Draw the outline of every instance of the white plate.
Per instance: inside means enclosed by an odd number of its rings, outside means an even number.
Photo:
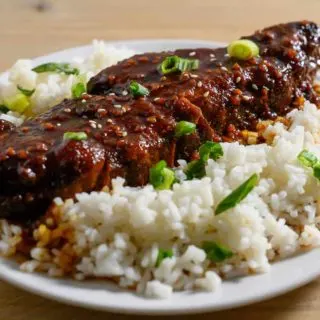
[[[193,313],[231,308],[263,300],[286,292],[309,282],[320,275],[320,248],[277,263],[272,266],[270,272],[266,274],[241,278],[224,282],[220,291],[213,293],[193,292],[175,293],[170,300],[153,300],[144,298],[134,293],[119,288],[115,285],[104,281],[89,281],[79,282],[72,280],[63,280],[50,278],[40,274],[29,274],[20,272],[16,263],[5,259],[0,259],[0,278],[16,286],[36,294],[65,303],[95,309],[125,313],[146,314],[164,314]],[[111,42],[109,43],[118,46],[126,46],[137,51],[158,51],[179,48],[216,47],[217,43],[201,41],[183,40],[145,40],[143,41],[131,41]],[[35,64],[51,61],[67,61],[75,55],[80,56],[88,54],[91,46],[85,46],[59,52],[35,59]]]

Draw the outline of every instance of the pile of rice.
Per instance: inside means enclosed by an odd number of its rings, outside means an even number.
[[[269,144],[243,146],[238,143],[221,143],[225,154],[217,161],[209,160],[206,166],[206,175],[202,180],[197,179],[174,184],[172,190],[157,191],[150,185],[140,188],[126,187],[122,178],[113,179],[113,190],[78,194],[75,198],[64,201],[59,198],[54,200],[55,206],[43,221],[36,226],[33,233],[34,247],[27,249],[30,258],[20,265],[21,270],[29,272],[42,271],[56,277],[71,276],[78,280],[89,278],[108,278],[125,287],[152,298],[168,298],[175,290],[201,290],[214,291],[219,288],[223,279],[246,274],[268,272],[271,262],[320,245],[319,217],[320,209],[318,203],[320,192],[319,183],[310,170],[302,166],[297,159],[298,154],[305,148],[320,157],[320,110],[306,101],[303,109],[291,112],[287,117],[289,126],[279,122],[267,126],[263,134]],[[0,100],[15,92],[17,84],[31,89],[36,88],[35,94],[32,98],[32,107],[35,112],[42,112],[66,97],[70,97],[74,77],[58,74],[38,75],[31,71],[32,62],[22,59],[14,65],[10,72],[9,80],[0,85]],[[84,59],[74,59],[74,63],[88,79],[101,69],[132,54],[130,50],[106,47],[100,42],[95,42],[92,54]],[[259,183],[239,205],[217,216],[214,213],[217,204],[255,172],[260,176]],[[0,253],[10,257],[23,249],[21,228],[1,220]],[[232,258],[216,264],[209,261],[201,248],[204,241],[215,241],[231,249],[234,254]],[[175,256],[166,258],[156,267],[159,249],[172,249]],[[18,123],[22,118],[10,113],[0,116]],[[183,178],[183,167],[187,164],[182,160],[176,174]]]

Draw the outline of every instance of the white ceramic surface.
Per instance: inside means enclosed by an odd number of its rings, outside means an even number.
[[[147,314],[169,314],[192,313],[225,309],[248,304],[276,296],[303,285],[316,278],[320,273],[320,248],[312,251],[274,264],[269,273],[265,274],[235,279],[224,282],[221,289],[215,293],[195,292],[174,293],[171,299],[165,300],[157,300],[147,299],[136,294],[119,288],[115,285],[104,281],[89,281],[79,282],[72,280],[50,278],[40,274],[29,274],[20,272],[15,262],[0,257],[0,278],[18,287],[36,294],[65,303],[95,309],[124,313]],[[110,42],[110,44],[132,48],[138,52],[151,51],[158,51],[179,48],[214,47],[220,44],[211,42],[186,40],[140,40],[132,41]],[[35,65],[41,63],[51,61],[67,61],[74,55],[80,56],[88,54],[91,46],[84,46],[54,53],[34,60]],[[0,77],[6,77],[5,72]]]

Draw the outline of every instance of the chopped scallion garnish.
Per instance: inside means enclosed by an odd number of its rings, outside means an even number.
[[[216,143],[211,141],[207,141],[202,145],[201,146],[199,149],[200,158],[204,161],[206,161],[209,159],[217,160],[223,156],[223,151],[222,147],[220,143]]]
[[[30,102],[28,98],[24,94],[20,93],[16,94],[16,95],[5,100],[5,106],[10,110],[15,112],[22,113],[30,106]]]
[[[206,172],[205,171],[205,162],[201,159],[197,160],[196,160],[189,162],[185,170],[185,174],[186,174],[188,180],[191,180],[197,178],[199,179],[205,176]]]
[[[318,159],[315,154],[312,153],[306,150],[304,150],[300,152],[298,156],[298,159],[301,164],[307,167],[312,167],[318,163]]]
[[[135,81],[131,81],[130,86],[129,84],[129,89],[131,93],[134,97],[145,96],[149,95],[149,91],[148,89],[137,82]]]
[[[0,113],[5,113],[6,114],[9,110],[9,108],[5,105],[0,105]]]
[[[176,137],[180,137],[186,135],[192,134],[196,129],[196,124],[186,121],[181,121],[177,123],[175,130],[175,135]]]
[[[219,203],[215,211],[215,214],[218,215],[229,209],[234,207],[242,201],[253,189],[257,184],[259,179],[258,175],[257,174],[253,174],[253,175],[233,191],[224,199]]]
[[[223,151],[222,147],[219,143],[211,142],[213,141],[208,141],[201,145],[199,149],[200,159],[198,160],[191,161],[187,166],[185,170],[185,174],[186,174],[188,180],[190,180],[196,178],[201,178],[206,175],[205,174],[205,166],[208,159],[218,160],[219,158],[223,156]]]
[[[73,85],[71,91],[72,89],[72,97],[75,98],[79,98],[83,95],[82,94],[86,92],[86,86],[83,82],[79,82]]]
[[[250,40],[244,39],[240,39],[242,40],[238,40],[234,41],[228,46],[227,51],[230,56],[241,60],[247,60],[251,58],[259,55],[259,48],[256,43]]]
[[[160,248],[158,251],[158,254],[156,262],[156,267],[158,267],[162,262],[165,258],[172,258],[173,256],[173,251],[172,249],[166,250]]]
[[[160,65],[159,68],[160,72],[165,75],[168,74],[178,72],[183,72],[188,71],[195,70],[199,68],[199,60],[197,59],[188,59],[182,58],[178,56],[167,56]]]
[[[207,241],[205,242],[204,242],[202,247],[204,251],[205,251],[207,255],[207,259],[213,262],[221,262],[233,256],[233,252],[229,249],[228,248],[217,243],[212,241]]]
[[[154,188],[158,190],[170,189],[175,180],[175,176],[173,170],[167,167],[167,165],[166,161],[162,160],[161,159],[154,167],[150,168],[149,179]]]
[[[308,151],[308,150],[304,150],[300,152],[297,158],[298,158],[298,160],[303,166],[307,167],[312,168],[313,172],[313,176],[319,180],[320,180],[320,162],[316,155],[313,153]]]
[[[319,181],[320,179],[320,162],[316,163],[313,167],[313,173],[314,177],[318,179]]]
[[[36,89],[32,89],[32,90],[25,89],[18,85],[17,88],[21,93],[28,97],[32,96]]]
[[[60,73],[64,73],[68,75],[72,75],[71,74],[75,75],[79,75],[79,70],[76,68],[71,67],[69,63],[45,63],[34,68],[31,70],[37,73],[53,72]]]
[[[63,139],[66,140],[74,140],[78,141],[85,140],[88,138],[87,134],[84,132],[65,132],[63,136]]]

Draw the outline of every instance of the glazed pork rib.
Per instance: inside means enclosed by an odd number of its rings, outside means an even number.
[[[259,120],[274,119],[301,105],[305,98],[319,105],[318,99],[312,88],[319,59],[319,27],[312,22],[298,22],[271,27],[244,38],[252,40],[259,46],[261,56],[244,61],[229,57],[225,48],[215,49],[178,50],[174,52],[154,53],[137,55],[102,71],[88,82],[88,94],[79,99],[66,100],[49,111],[25,122],[22,126],[14,129],[4,123],[0,140],[0,216],[23,221],[37,218],[45,212],[54,197],[59,196],[64,198],[73,197],[76,192],[99,190],[105,185],[110,186],[112,179],[118,176],[124,177],[128,185],[137,186],[147,184],[149,177],[149,168],[160,160],[166,160],[169,166],[174,166],[177,159],[183,158],[189,161],[198,157],[197,151],[200,144],[206,140],[221,141],[242,141],[242,130],[255,130]],[[190,72],[174,73],[164,76],[158,71],[158,66],[164,58],[173,55],[200,60],[199,69]],[[174,134],[176,123],[182,119],[197,124],[197,132],[177,139]],[[131,80],[135,80],[150,90],[149,96],[136,98],[127,91]],[[62,139],[65,132],[86,132],[88,139],[80,141]]]
[[[312,87],[319,61],[319,29],[316,24],[308,22],[297,22],[270,27],[243,39],[249,39],[259,45],[260,57],[244,61],[228,57],[226,48],[215,49],[179,50],[169,53],[156,53],[137,55],[118,64],[102,71],[88,82],[88,92],[92,94],[112,94],[121,95],[122,91],[126,89],[130,80],[136,80],[151,90],[150,100],[161,97],[163,102],[169,104],[168,100],[186,99],[195,106],[199,108],[215,132],[222,140],[230,135],[229,129],[230,125],[238,131],[244,129],[255,130],[257,122],[262,119],[274,119],[278,116],[282,116],[303,103],[301,97],[318,104],[318,98],[314,93]],[[200,68],[190,73],[174,74],[167,76],[163,76],[157,71],[157,66],[167,55],[175,55],[185,58],[196,58],[200,60]],[[234,131],[232,130],[230,138],[234,139]]]

